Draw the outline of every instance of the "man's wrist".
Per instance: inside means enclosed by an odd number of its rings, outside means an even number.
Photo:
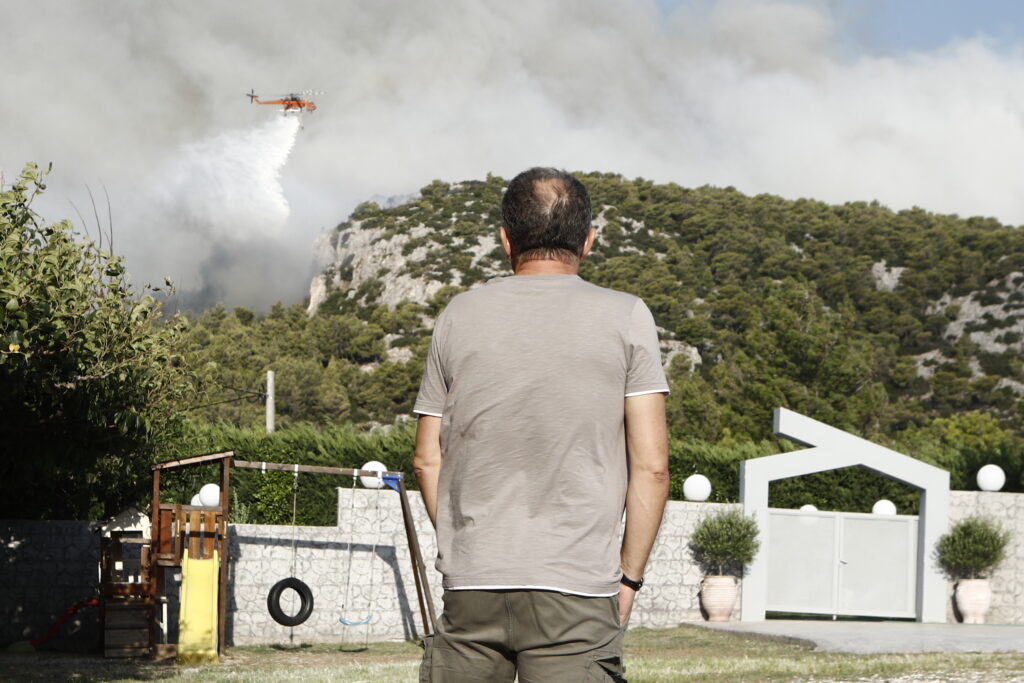
[[[635,591],[639,591],[642,587],[644,583],[642,576],[639,580],[635,580],[628,578],[624,572],[620,579],[620,583],[630,588]]]

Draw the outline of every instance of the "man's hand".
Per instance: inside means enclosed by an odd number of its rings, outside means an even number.
[[[631,613],[635,599],[636,593],[633,589],[623,584],[620,584],[620,590],[618,596],[618,601],[619,623],[620,627],[624,627],[627,623]]]
[[[436,525],[437,490],[439,473],[442,459],[440,441],[441,418],[432,416],[421,415],[418,420],[415,444],[415,452],[413,460],[413,467],[425,507],[432,524]]]

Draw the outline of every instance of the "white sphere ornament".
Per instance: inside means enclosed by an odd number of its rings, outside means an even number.
[[[977,483],[980,490],[985,491],[997,491],[1001,490],[1005,483],[1006,479],[1005,473],[1000,466],[993,464],[988,464],[979,469],[976,476]]]
[[[200,496],[197,492],[192,498],[190,502],[190,505],[195,506],[201,506],[202,504],[200,500]]]
[[[220,503],[220,489],[219,485],[212,483],[207,483],[201,487],[198,495],[201,505],[206,506],[218,506]]]
[[[684,481],[683,488],[684,497],[689,501],[702,502],[707,500],[711,494],[712,488],[710,480],[706,476],[699,474],[693,474]]]
[[[800,511],[805,512],[811,512],[818,511],[817,507],[812,504],[803,504],[799,509]]]
[[[368,488],[381,489],[385,484],[383,478],[371,475],[363,476],[358,477],[363,487]],[[369,461],[362,466],[359,470],[366,470],[378,472],[388,472],[387,467],[382,463],[378,461]]]
[[[875,502],[872,508],[872,514],[881,515],[897,515],[897,510],[895,504],[891,501],[886,499],[882,499]]]

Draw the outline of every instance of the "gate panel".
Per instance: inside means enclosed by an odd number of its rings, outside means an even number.
[[[772,611],[812,613],[832,613],[836,583],[835,561],[838,538],[836,517],[829,513],[806,513],[787,510],[770,510],[769,517],[768,591],[766,609]]]
[[[916,617],[916,559],[918,520],[915,516],[881,516],[869,514],[769,509],[769,532],[765,544],[768,551],[766,611],[814,614],[885,617]]]
[[[842,538],[840,560],[840,587],[837,614],[886,617],[916,617],[916,578],[917,518],[909,516],[883,516],[847,513],[842,516]]]

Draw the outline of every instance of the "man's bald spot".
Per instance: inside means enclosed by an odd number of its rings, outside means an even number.
[[[550,215],[559,205],[563,205],[569,200],[570,188],[564,178],[543,178],[533,180],[532,188],[535,199],[540,204],[544,215]]]

